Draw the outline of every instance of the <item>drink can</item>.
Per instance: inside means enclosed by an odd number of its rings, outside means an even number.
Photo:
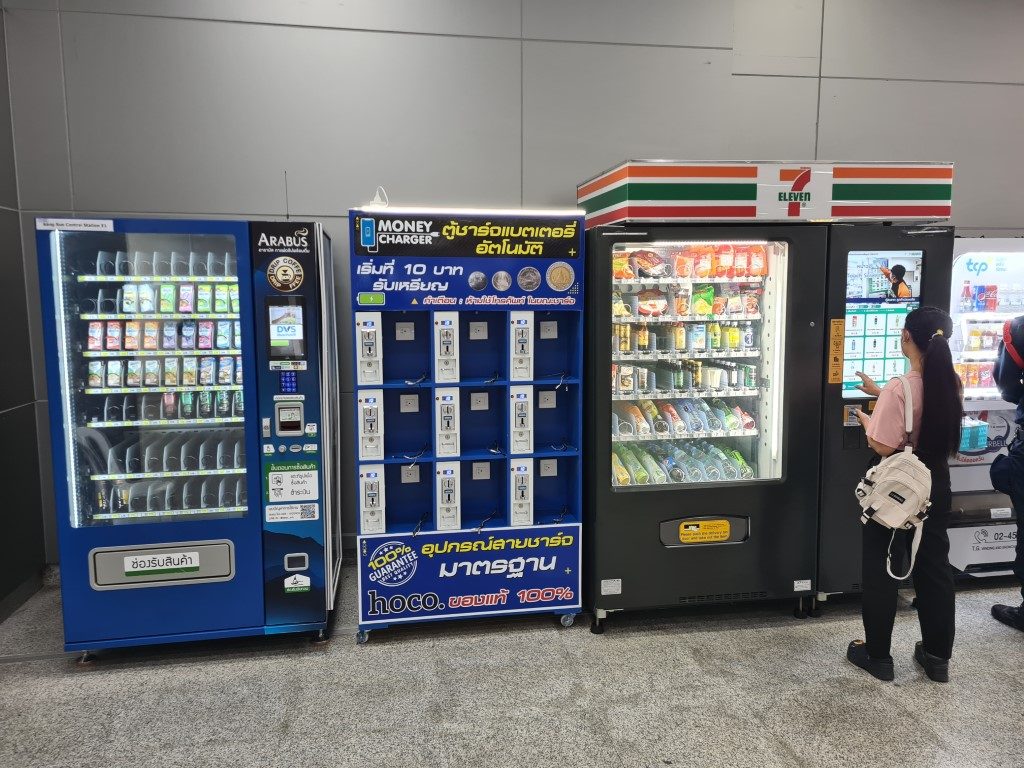
[[[747,349],[753,348],[754,344],[754,339],[753,324],[749,321],[744,323],[742,331],[742,348]]]
[[[636,343],[635,347],[637,351],[645,351],[649,349],[650,345],[650,332],[646,325],[636,328]]]
[[[649,388],[649,378],[650,370],[642,366],[635,369],[637,391],[646,392]]]
[[[621,393],[628,394],[633,393],[635,389],[635,369],[633,366],[623,365],[618,368],[618,388]]]
[[[997,310],[998,304],[998,286],[994,284],[987,286],[985,295],[986,299],[986,311],[993,312]]]
[[[740,376],[740,372],[738,366],[733,365],[728,368],[728,379],[730,387],[735,388],[739,386]]]
[[[756,388],[756,369],[754,365],[747,364],[743,366],[744,380],[744,386],[747,388]]]

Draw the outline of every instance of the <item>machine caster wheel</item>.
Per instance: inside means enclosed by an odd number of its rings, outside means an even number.
[[[74,662],[78,668],[85,669],[92,667],[95,663],[97,659],[96,655],[94,653],[87,651],[83,651]]]
[[[565,627],[570,627],[574,624],[575,618],[575,614],[562,614],[559,619],[562,626]]]
[[[370,634],[368,630],[359,630],[356,634],[356,641],[358,645],[363,645],[367,643],[369,639]]]
[[[310,639],[310,644],[317,646],[324,645],[328,643],[330,639],[329,633],[326,630],[322,629],[312,635]]]
[[[591,633],[599,635],[604,633],[605,630],[604,621],[595,617],[592,621],[590,629]]]

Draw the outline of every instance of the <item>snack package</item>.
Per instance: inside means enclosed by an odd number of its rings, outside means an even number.
[[[613,278],[619,280],[634,279],[636,276],[630,264],[629,255],[625,253],[619,252],[613,254],[612,264],[613,272]]]
[[[142,313],[154,313],[156,305],[154,287],[149,283],[138,286],[138,311]]]
[[[629,307],[625,304],[621,295],[619,292],[615,291],[612,296],[612,317],[626,317],[632,315]]]
[[[88,324],[87,347],[88,350],[101,350],[103,347],[103,323],[100,321],[93,321]]]
[[[642,316],[659,316],[667,312],[668,308],[667,300],[662,292],[655,290],[645,290],[640,293],[638,297],[638,313]]]
[[[689,247],[684,247],[683,249],[673,252],[670,256],[675,276],[686,278],[691,278],[693,275],[695,264],[694,256]]]
[[[727,297],[723,294],[719,294],[714,297],[712,305],[712,314],[717,315],[725,314],[727,307]]]
[[[744,304],[743,299],[740,293],[733,291],[728,294],[726,304],[726,313],[732,315],[740,315],[744,314]]]
[[[126,378],[125,382],[127,387],[137,387],[142,385],[142,361],[138,360],[129,360],[127,363]]]
[[[747,276],[750,253],[749,252],[749,246],[734,246],[734,274],[737,278]]]
[[[691,247],[694,259],[693,277],[698,278],[707,278],[711,276],[712,272],[712,265],[714,253],[714,247],[710,245],[701,245]]]
[[[122,291],[122,312],[127,313],[134,313],[138,311],[138,301],[139,295],[137,286],[133,284],[126,284]]]
[[[170,283],[166,283],[159,286],[159,313],[171,313],[175,312],[175,304],[176,294],[175,285]]]
[[[108,350],[120,350],[122,342],[122,328],[120,322],[116,321],[107,322],[106,329],[105,348]]]
[[[143,374],[143,386],[159,386],[160,380],[160,361],[156,359],[153,359],[144,361]]]
[[[217,378],[218,384],[226,385],[230,385],[234,378],[234,358],[229,356],[219,357],[218,366],[218,373]]]
[[[760,313],[760,290],[751,290],[743,293],[744,313],[749,316],[752,315],[756,315]]]
[[[195,321],[183,321],[181,329],[181,342],[180,347],[184,350],[196,349],[196,325]]]
[[[87,386],[91,388],[99,388],[103,386],[104,372],[104,365],[103,361],[90,361],[88,365]]]
[[[141,341],[141,329],[142,323],[138,321],[127,321],[125,324],[123,344],[125,350],[135,351],[140,349]]]
[[[695,315],[699,315],[703,316],[712,314],[714,306],[715,294],[714,285],[702,284],[694,287],[692,298],[691,312]]]
[[[217,313],[227,313],[230,307],[228,286],[224,284],[217,284],[214,289],[213,311]]]
[[[655,278],[665,276],[668,270],[667,265],[662,257],[653,251],[645,250],[638,250],[631,254],[635,262],[640,276]]]
[[[715,278],[730,278],[735,276],[734,259],[734,251],[732,246],[728,244],[715,246],[714,252],[712,273]]]
[[[181,382],[182,386],[196,386],[198,379],[198,361],[196,357],[185,357],[182,361],[182,369]]]
[[[235,348],[240,348],[242,341],[241,322],[236,320],[237,321],[233,321],[233,336],[232,343]]]
[[[169,357],[164,359],[164,386],[179,386],[179,359],[175,357]]]
[[[197,286],[196,299],[196,311],[199,313],[208,313],[212,311],[213,295],[212,286],[208,284],[201,284]]]
[[[200,359],[199,368],[199,386],[209,386],[214,384],[216,364],[214,357],[204,357]]]
[[[143,325],[142,349],[147,350],[154,350],[158,349],[159,324],[154,321],[146,321]]]
[[[241,359],[240,358],[235,361],[235,384],[240,385],[243,383],[243,368]]]
[[[106,387],[118,388],[123,386],[123,361],[119,359],[116,359],[107,361]]]
[[[691,308],[691,296],[689,292],[682,292],[682,291],[676,294],[675,303],[675,314],[682,316],[686,316],[690,314]]]
[[[755,245],[749,247],[749,261],[747,269],[748,276],[765,276],[768,274],[767,261],[767,254],[764,245]]]
[[[195,311],[195,286],[191,284],[183,284],[179,286],[178,299],[178,313],[191,313]]]
[[[174,321],[168,321],[163,323],[163,331],[161,348],[167,350],[172,350],[177,349],[177,323]]]
[[[198,324],[198,328],[197,349],[213,349],[214,322],[210,321],[200,321]]]
[[[217,321],[216,330],[216,337],[215,344],[217,349],[222,350],[226,350],[231,348],[232,327],[232,321],[223,321]]]

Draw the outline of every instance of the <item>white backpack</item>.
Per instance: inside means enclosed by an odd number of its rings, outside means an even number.
[[[893,579],[902,580],[908,578],[912,572],[923,532],[923,525],[930,507],[931,471],[913,452],[910,437],[913,427],[913,403],[911,387],[906,377],[901,376],[905,399],[905,430],[908,438],[904,449],[891,454],[869,469],[857,486],[855,493],[863,512],[861,518],[863,525],[872,520],[893,530],[887,554],[886,570]],[[892,544],[897,530],[914,528],[909,570],[902,577],[892,572]]]

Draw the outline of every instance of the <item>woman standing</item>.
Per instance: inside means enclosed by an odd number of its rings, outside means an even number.
[[[953,573],[948,559],[951,492],[947,459],[958,450],[963,409],[961,382],[954,369],[948,341],[952,332],[952,320],[946,312],[934,307],[923,307],[908,313],[901,337],[901,348],[912,369],[906,374],[913,401],[913,430],[909,438],[919,459],[932,471],[931,505],[912,574],[923,641],[916,644],[914,657],[933,681],[946,683],[954,636],[955,610]],[[892,531],[870,520],[863,527],[862,610],[866,641],[856,640],[849,644],[847,658],[880,680],[894,680],[893,661],[889,651],[896,612],[899,582],[887,575],[886,558]],[[879,397],[872,416],[857,412],[871,448],[881,459],[903,448],[907,441],[905,430],[905,397],[901,380],[893,379],[883,389],[861,372],[862,392]],[[908,549],[912,532],[898,530],[892,548]]]

